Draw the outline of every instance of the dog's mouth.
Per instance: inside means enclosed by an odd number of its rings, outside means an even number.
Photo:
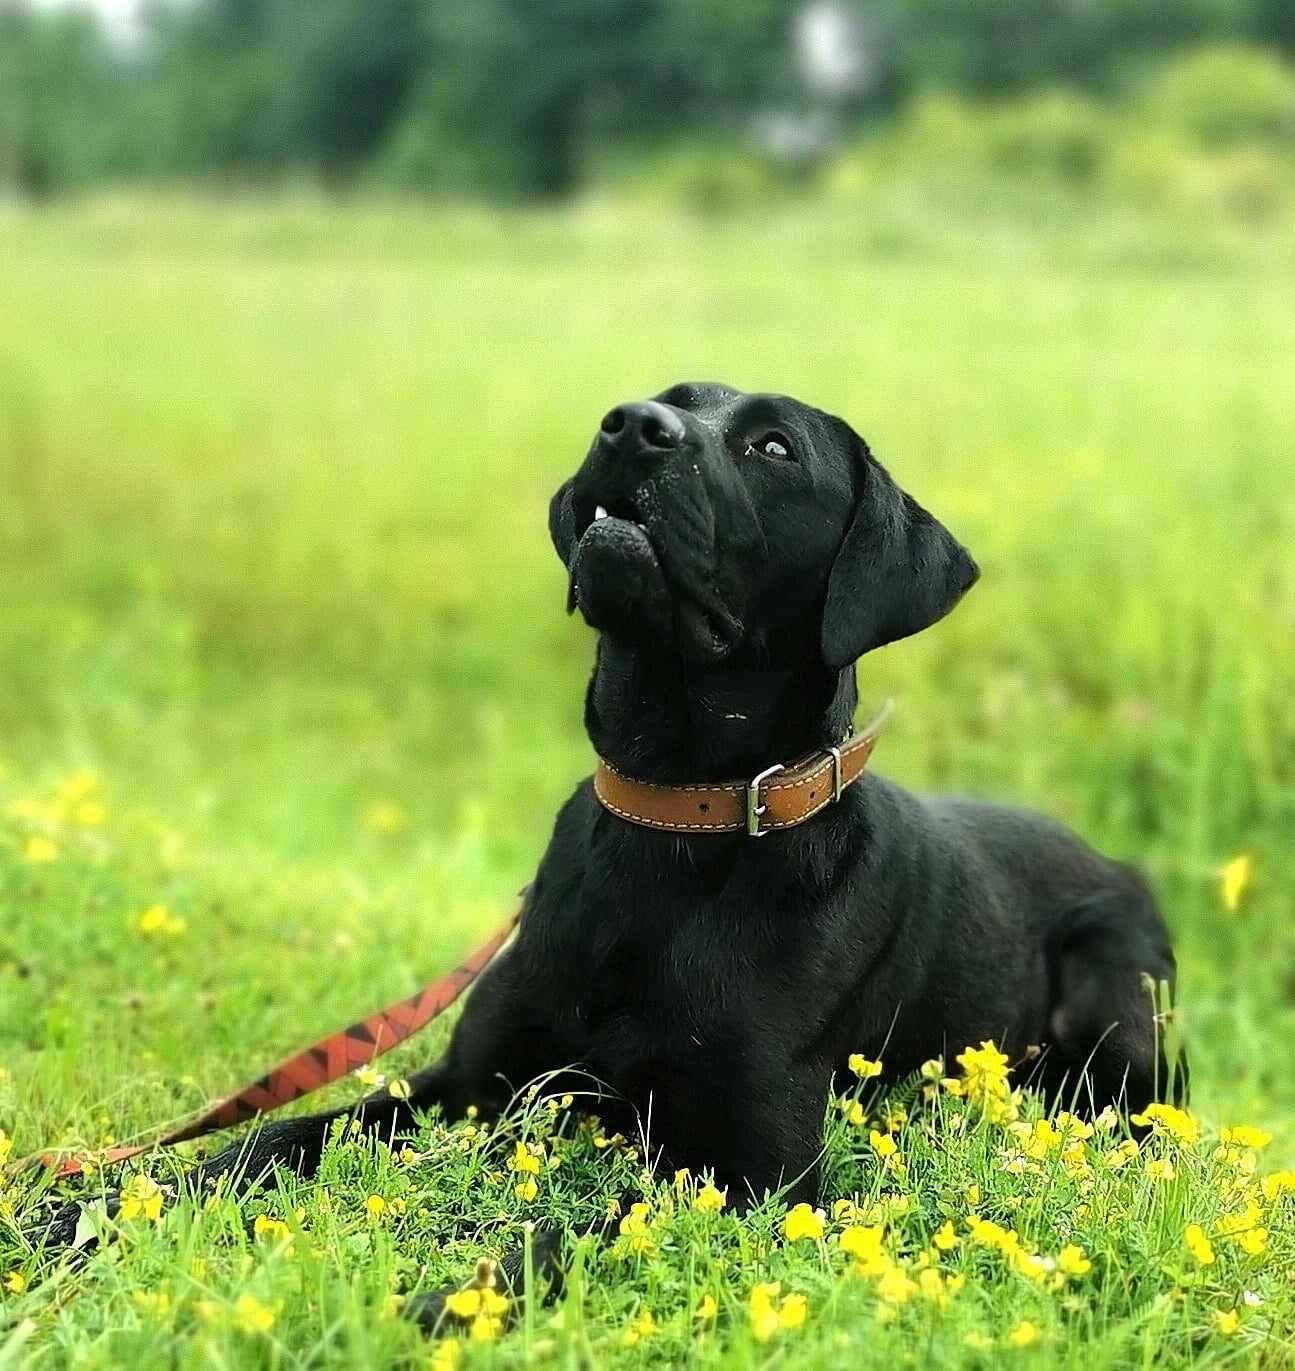
[[[597,630],[644,632],[657,641],[674,641],[688,659],[713,663],[724,659],[737,647],[744,633],[741,625],[712,592],[691,589],[684,565],[693,559],[680,557],[667,527],[652,522],[649,512],[633,500],[621,497],[588,500],[576,509],[577,542],[571,564],[568,610],[580,609],[587,622]]]

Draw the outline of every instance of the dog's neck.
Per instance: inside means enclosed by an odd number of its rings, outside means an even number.
[[[586,699],[586,728],[597,753],[627,776],[667,784],[719,781],[752,776],[776,763],[787,764],[842,740],[851,726],[857,695],[853,666],[839,673],[828,670],[811,649],[796,659],[805,663],[793,669],[738,661],[703,670],[677,661],[661,662],[636,646],[603,637],[599,641],[595,668]]]

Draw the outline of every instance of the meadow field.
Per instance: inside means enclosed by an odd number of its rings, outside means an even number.
[[[395,205],[106,198],[40,211],[0,207],[0,1162],[58,1142],[100,1146],[183,1116],[308,1041],[418,987],[487,935],[534,869],[558,805],[593,762],[580,722],[591,635],[563,613],[566,580],[546,537],[546,504],[611,404],[689,377],[790,392],[850,418],[901,482],[948,523],[981,561],[983,580],[950,620],[861,664],[864,709],[893,694],[898,708],[873,765],[900,782],[1037,806],[1148,873],[1175,932],[1182,973],[1176,1019],[1193,1061],[1192,1117],[1166,1116],[1142,1148],[1003,1099],[991,1057],[902,1093],[903,1118],[860,1083],[828,1111],[824,1214],[787,1214],[776,1197],[740,1219],[696,1178],[642,1178],[642,1153],[540,1095],[492,1131],[430,1119],[404,1153],[339,1137],[317,1180],[204,1207],[175,1195],[176,1158],[151,1161],[162,1213],[94,1222],[120,1236],[85,1263],[49,1258],[29,1238],[51,1196],[29,1173],[0,1178],[0,1367],[710,1366],[1295,1365],[1295,429],[1295,250],[1288,226],[1158,217],[1046,198],[1009,210],[986,193],[757,207],[717,220],[611,202],[507,213]],[[507,1328],[482,1312],[465,1339],[427,1345],[394,1313],[407,1294],[471,1274],[475,1258],[522,1243],[530,1219],[611,1231],[613,1243],[577,1243],[567,1298]],[[380,1064],[393,1082],[438,1050],[440,1026]],[[637,1183],[648,1209],[620,1215],[607,1202]]]

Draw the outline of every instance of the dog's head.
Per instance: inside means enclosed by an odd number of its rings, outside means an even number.
[[[854,430],[840,419],[784,396],[742,393],[723,385],[685,383],[650,400],[617,406],[605,416],[579,471],[552,498],[550,532],[571,577],[569,609],[579,607],[588,623],[607,635],[675,651],[690,663],[713,666],[744,650],[766,657],[812,630],[828,668],[840,670],[871,649],[919,631],[946,615],[978,577],[977,565],[948,531],[892,481]]]

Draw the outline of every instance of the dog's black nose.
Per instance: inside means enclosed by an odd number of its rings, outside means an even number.
[[[666,406],[655,401],[645,401],[618,406],[603,418],[600,428],[601,441],[620,451],[663,455],[682,446],[686,435],[684,424],[678,414]]]

